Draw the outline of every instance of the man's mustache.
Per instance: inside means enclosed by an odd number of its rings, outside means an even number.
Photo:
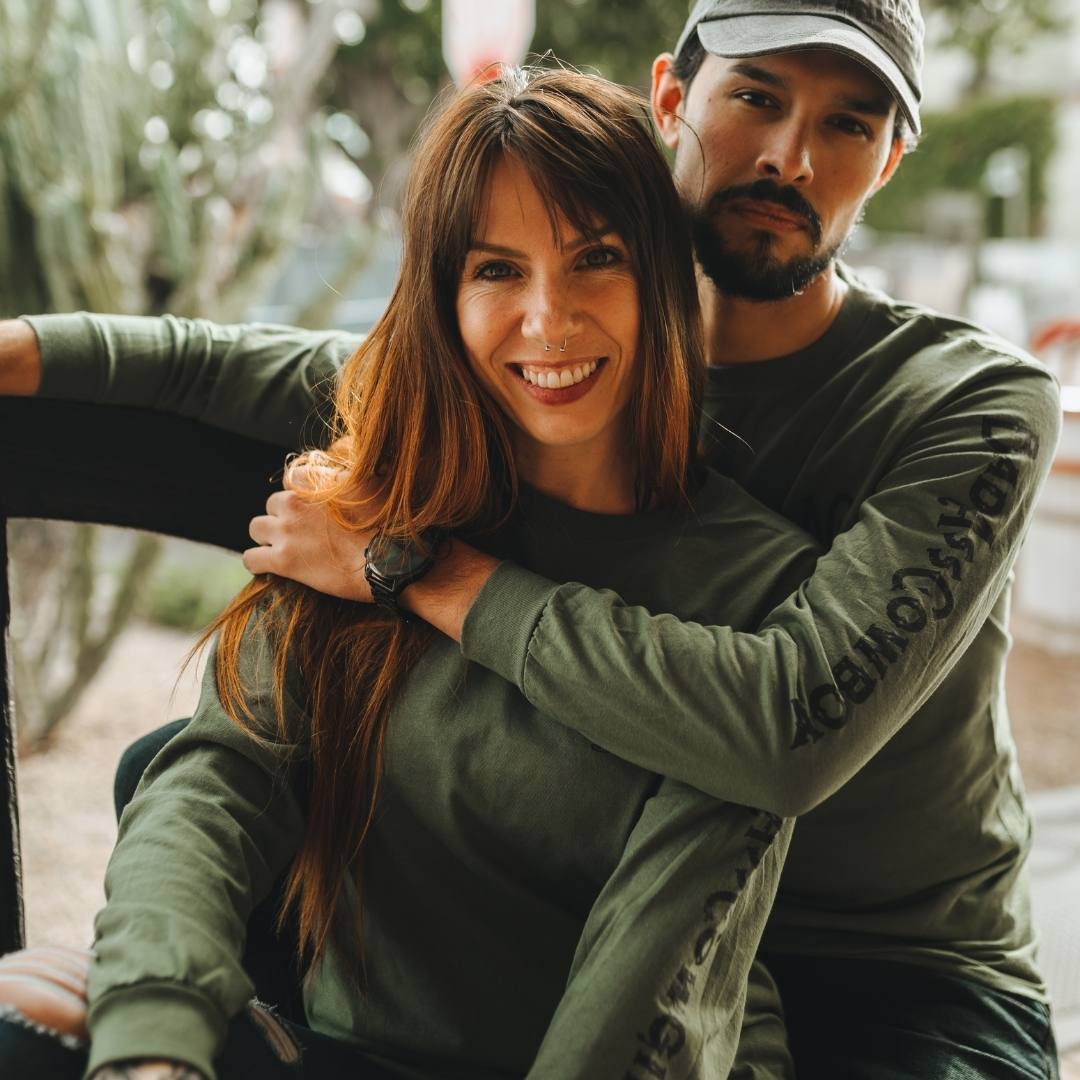
[[[771,180],[762,179],[749,184],[733,186],[714,193],[709,200],[705,211],[710,215],[716,212],[725,204],[733,201],[745,199],[775,203],[781,207],[806,219],[814,246],[820,243],[822,230],[821,219],[807,200],[794,187],[782,186]]]

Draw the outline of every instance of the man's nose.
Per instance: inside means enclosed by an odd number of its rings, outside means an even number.
[[[813,180],[813,171],[808,133],[797,117],[791,117],[771,127],[768,140],[756,162],[756,170],[759,178],[766,178],[781,184],[805,186]]]
[[[575,302],[571,281],[545,279],[535,281],[527,292],[522,322],[522,335],[528,340],[550,350],[563,347],[580,329],[580,316]]]

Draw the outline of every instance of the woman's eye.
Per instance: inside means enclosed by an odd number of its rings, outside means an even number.
[[[502,280],[513,276],[513,267],[508,263],[501,261],[492,261],[483,263],[476,267],[473,274],[474,278],[481,280]]]
[[[582,263],[586,268],[593,269],[605,268],[617,265],[624,261],[622,253],[612,247],[598,247],[587,250],[582,257]]]

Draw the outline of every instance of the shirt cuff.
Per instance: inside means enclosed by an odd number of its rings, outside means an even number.
[[[213,1062],[224,1044],[226,1025],[224,1018],[206,999],[190,988],[174,983],[143,982],[109,991],[94,1003],[89,1014],[91,1045],[86,1077],[105,1064],[138,1058],[169,1059],[183,1062],[199,1070],[209,1080],[216,1080]]]
[[[561,586],[505,560],[492,573],[466,615],[462,630],[461,650],[464,656],[495,672],[519,688],[523,687],[525,666],[532,637],[546,607]]]
[[[99,401],[108,379],[107,364],[94,363],[88,353],[88,342],[93,341],[97,333],[92,319],[85,313],[71,314],[20,316],[34,331],[38,339],[41,358],[41,379],[37,396],[47,398],[70,400]]]

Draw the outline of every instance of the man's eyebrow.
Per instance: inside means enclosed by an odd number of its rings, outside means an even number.
[[[765,84],[779,88],[785,88],[787,84],[782,77],[764,68],[745,62],[738,62],[731,67],[732,72]]]
[[[884,95],[868,99],[844,95],[840,95],[836,100],[837,106],[847,110],[873,116],[887,117],[892,109],[893,101],[889,96]]]

